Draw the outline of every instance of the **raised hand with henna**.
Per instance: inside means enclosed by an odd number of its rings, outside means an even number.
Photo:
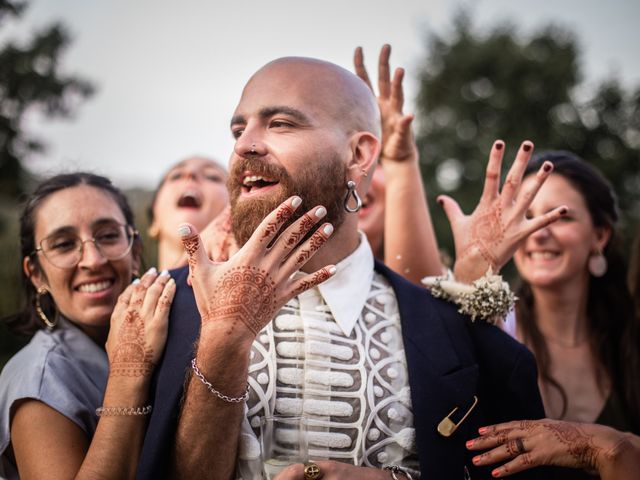
[[[262,221],[247,243],[234,255],[225,262],[215,262],[209,259],[198,233],[193,226],[183,225],[180,232],[188,255],[191,281],[203,326],[211,322],[224,322],[228,328],[227,333],[231,334],[237,327],[242,326],[245,332],[255,338],[258,333],[287,301],[299,293],[327,280],[336,270],[331,265],[300,277],[292,278],[293,274],[301,268],[329,238],[333,231],[333,225],[325,223],[316,228],[316,224],[327,214],[323,206],[316,206],[280,233],[281,228],[301,204],[301,199],[295,196],[288,199]],[[304,241],[306,235],[315,228],[314,233]]]
[[[526,188],[522,188],[523,175],[527,164],[533,152],[533,144],[529,141],[524,141],[521,145],[503,186],[500,191],[500,175],[505,143],[497,139],[492,147],[487,167],[484,188],[479,202],[474,211],[469,215],[464,214],[455,200],[445,195],[438,196],[438,201],[444,209],[452,228],[456,254],[454,273],[458,281],[469,283],[481,277],[491,268],[496,275],[513,255],[519,244],[525,237],[557,220],[568,211],[566,206],[559,206],[543,215],[533,218],[527,218],[526,213],[532,201],[543,183],[553,171],[553,163],[545,162],[535,176],[535,180]]]
[[[538,466],[556,466],[582,469],[597,473],[602,480],[627,480],[636,479],[640,468],[640,438],[630,433],[624,433],[607,426],[596,424],[570,422],[547,419],[516,421],[480,428],[481,436],[467,442],[467,448],[472,451],[489,450],[473,458],[473,463],[478,466],[491,465],[497,463],[504,463],[493,470],[492,475],[497,478],[505,477]]]

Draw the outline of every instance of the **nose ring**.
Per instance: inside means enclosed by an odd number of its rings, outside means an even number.
[[[254,143],[252,143],[250,153],[254,154],[257,153],[256,146],[256,144]]]

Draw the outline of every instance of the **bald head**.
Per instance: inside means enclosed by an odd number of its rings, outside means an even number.
[[[266,64],[253,75],[245,87],[245,91],[266,78],[276,78],[281,88],[286,89],[298,89],[315,108],[321,109],[344,127],[347,132],[364,131],[373,133],[376,137],[380,138],[380,114],[375,96],[364,82],[354,74],[339,66],[329,62],[317,59],[301,57],[283,57]],[[274,83],[269,82],[273,88]]]

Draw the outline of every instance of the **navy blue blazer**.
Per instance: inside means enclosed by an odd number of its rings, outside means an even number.
[[[410,283],[381,264],[376,262],[376,269],[390,281],[398,301],[410,383],[417,445],[423,479],[491,479],[491,468],[478,469],[471,462],[471,455],[465,447],[465,441],[476,437],[480,426],[518,419],[535,419],[543,417],[544,412],[536,381],[537,374],[534,359],[529,350],[497,328],[482,322],[472,323],[468,317],[459,314],[454,305],[433,297],[426,289]],[[151,395],[153,407],[138,467],[138,479],[157,479],[166,477],[174,439],[186,375],[194,352],[194,345],[199,334],[200,320],[192,290],[186,283],[188,272],[187,267],[171,272],[177,284],[176,295],[171,309],[168,339],[163,358],[156,370]],[[455,407],[459,408],[451,417],[456,424],[473,403],[474,395],[479,400],[476,406],[450,437],[443,437],[437,431],[437,426]],[[513,478],[546,478],[534,470]],[[208,425],[203,417],[203,428],[216,428]]]

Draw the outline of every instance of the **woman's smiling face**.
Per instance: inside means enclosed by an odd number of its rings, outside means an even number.
[[[37,266],[27,258],[24,263],[25,269],[36,289],[44,286],[51,294],[60,313],[89,334],[108,327],[111,314],[120,294],[131,281],[133,272],[138,270],[140,264],[139,255],[132,248],[123,257],[116,260],[109,260],[99,251],[94,243],[86,240],[94,238],[105,226],[113,229],[126,224],[125,216],[111,194],[99,188],[83,184],[54,192],[45,199],[35,213],[35,223],[34,238],[36,246],[40,246],[42,240],[62,232],[69,237],[75,235],[84,241],[82,254],[78,264],[70,268],[61,268],[52,264],[41,251],[37,252]]]
[[[514,256],[515,263],[522,278],[533,286],[550,287],[563,284],[577,278],[587,279],[588,273],[588,261],[591,254],[599,248],[603,248],[609,237],[603,230],[595,227],[583,196],[569,181],[559,174],[552,174],[543,185],[529,209],[528,216],[535,217],[543,214],[561,205],[568,206],[568,212],[556,222],[532,234],[524,240]],[[523,180],[523,190],[528,182],[534,181],[533,175]]]

